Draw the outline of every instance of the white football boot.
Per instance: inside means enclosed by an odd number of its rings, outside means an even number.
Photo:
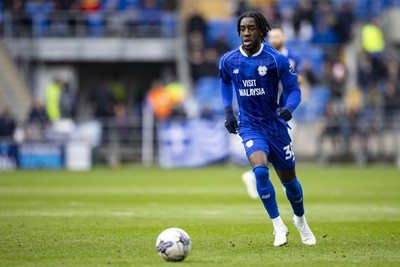
[[[288,228],[283,224],[278,226],[274,229],[275,240],[274,241],[274,246],[277,247],[283,246],[287,244],[287,239],[288,233],[289,235]]]
[[[242,180],[244,183],[246,187],[247,193],[251,199],[258,199],[259,197],[259,195],[256,186],[256,179],[254,174],[252,170],[245,172],[242,176]]]
[[[303,244],[310,246],[315,245],[316,243],[316,239],[314,235],[308,225],[304,217],[304,223],[297,223],[295,222],[295,218],[293,218],[293,223],[298,230],[300,234]]]

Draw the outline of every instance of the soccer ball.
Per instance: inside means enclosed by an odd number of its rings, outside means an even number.
[[[183,230],[179,228],[168,228],[160,233],[157,238],[156,244],[157,252],[164,260],[169,261],[181,261],[185,259],[188,255],[191,250],[191,240],[188,234]]]

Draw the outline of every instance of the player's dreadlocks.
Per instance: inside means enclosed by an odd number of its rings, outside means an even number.
[[[266,37],[268,32],[272,29],[271,28],[265,17],[259,12],[257,11],[249,11],[240,15],[239,19],[238,17],[237,27],[237,31],[240,37],[240,24],[242,19],[248,17],[252,18],[255,20],[257,27],[261,30],[262,34],[262,38],[261,41],[264,42],[264,37]]]

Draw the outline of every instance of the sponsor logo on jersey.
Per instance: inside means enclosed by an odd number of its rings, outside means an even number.
[[[250,89],[239,89],[239,92],[240,96],[252,96],[265,95],[265,91],[264,88],[254,88]]]
[[[258,70],[259,75],[264,76],[267,74],[267,67],[265,66],[259,66],[257,70]]]

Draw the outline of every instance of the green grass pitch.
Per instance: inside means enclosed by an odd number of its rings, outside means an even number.
[[[308,221],[317,239],[317,245],[313,247],[302,246],[298,232],[291,223],[292,214],[290,206],[275,174],[271,170],[271,177],[276,189],[279,208],[290,233],[287,245],[278,249],[273,246],[272,226],[260,201],[248,198],[240,177],[247,167],[215,166],[201,169],[167,170],[134,166],[114,170],[101,167],[89,172],[41,171],[0,172],[0,266],[230,266],[400,266],[400,170],[390,166],[373,166],[369,167],[339,166],[323,167],[299,164],[297,172],[305,193],[305,207]],[[186,260],[180,263],[166,263],[156,254],[155,241],[158,234],[167,227],[180,227],[188,232],[192,240],[192,251]]]

